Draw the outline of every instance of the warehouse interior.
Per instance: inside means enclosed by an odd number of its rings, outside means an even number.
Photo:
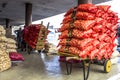
[[[59,33],[58,29],[62,27],[61,25],[63,24],[62,21],[64,18],[65,13],[71,8],[72,8],[80,4],[85,4],[90,3],[97,5],[109,5],[111,6],[111,10],[117,13],[116,15],[120,18],[119,6],[118,2],[119,4],[120,1],[116,0],[19,0],[21,1],[15,0],[10,1],[8,0],[0,0],[0,25],[3,25],[1,26],[0,27],[1,31],[0,36],[1,38],[1,34],[4,34],[9,39],[5,41],[3,41],[7,47],[11,46],[12,48],[16,47],[16,51],[11,51],[11,54],[15,52],[20,54],[19,56],[23,56],[22,60],[13,61],[8,65],[12,65],[9,68],[3,71],[2,70],[2,65],[4,69],[4,62],[2,62],[2,53],[6,53],[10,55],[10,51],[6,51],[8,50],[2,52],[2,39],[0,39],[0,69],[0,80],[120,80],[120,51],[119,47],[120,43],[119,37],[120,37],[119,28],[120,26],[117,22],[118,26],[117,31],[117,36],[115,40],[117,40],[117,44],[115,48],[115,56],[112,56],[109,60],[109,58],[105,60],[87,60],[81,59],[75,56],[68,55],[62,58],[60,54],[59,55],[57,44],[58,46],[59,42],[58,38],[59,38],[61,33]],[[37,25],[37,24],[41,24],[39,26],[44,28],[42,33],[45,33],[45,37],[48,42],[48,43],[46,43],[45,47],[39,50],[29,46],[29,41],[28,43],[24,48],[18,47],[22,45],[18,45],[16,35],[12,35],[21,27],[23,29],[29,27],[30,32],[26,33],[25,37],[28,36],[26,39],[28,38],[36,32],[33,31],[37,28],[31,28]],[[46,45],[49,43],[49,52],[45,52],[46,48]],[[15,43],[15,46],[12,46],[8,44]],[[103,62],[108,60],[108,64]],[[47,29],[49,33],[48,35],[47,33]],[[31,25],[31,24],[35,24],[36,25]],[[107,41],[111,41],[111,39]],[[40,36],[42,35],[37,35]],[[108,69],[109,71],[106,70]],[[119,23],[119,19],[118,20]]]

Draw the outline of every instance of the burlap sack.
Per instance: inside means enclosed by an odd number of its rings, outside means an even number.
[[[6,50],[6,43],[0,43],[0,49]]]
[[[17,50],[15,49],[7,49],[6,52],[8,53],[13,52],[17,52]]]
[[[6,31],[3,26],[0,25],[0,36],[3,36],[4,35],[5,37]]]
[[[10,44],[16,44],[16,41],[15,40],[11,38],[7,38],[7,43]]]
[[[16,49],[17,48],[16,44],[7,44],[6,47],[8,49]]]
[[[7,42],[7,38],[4,36],[0,36],[0,43],[5,42]]]

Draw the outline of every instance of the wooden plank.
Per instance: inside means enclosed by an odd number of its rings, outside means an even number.
[[[66,58],[66,60],[74,59],[77,60],[90,60],[87,58],[81,58],[77,55],[67,53],[59,52],[58,55],[61,56],[65,56]]]
[[[58,55],[63,56],[75,57],[79,57],[79,56],[72,54],[60,52],[59,51]]]
[[[36,46],[36,50],[40,50],[44,48],[45,43],[45,39],[42,39],[42,37],[39,37],[43,35],[42,33],[44,26],[43,25],[43,21],[41,21],[40,27],[41,27],[39,32],[37,41]]]

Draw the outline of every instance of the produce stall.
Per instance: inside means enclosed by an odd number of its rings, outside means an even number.
[[[43,49],[45,45],[47,36],[48,32],[49,33],[48,29],[49,25],[49,22],[46,28],[43,24],[43,22],[40,23],[42,24],[36,24],[28,26],[23,30],[23,38],[24,40],[27,44],[29,48],[27,49],[29,54],[30,54],[31,49],[35,49],[36,50],[41,51],[41,49]]]
[[[116,30],[118,26],[117,24],[118,22],[118,17],[116,13],[111,10],[109,5],[103,5],[85,4],[81,4],[77,6],[68,10],[64,16],[64,19],[63,19],[61,28],[57,31],[61,32],[61,34],[59,37],[60,42],[59,43],[58,45],[59,49],[59,55],[62,56],[66,57],[66,61],[73,60],[71,59],[80,60],[83,64],[83,68],[84,80],[87,80],[89,75],[89,71],[91,62],[95,62],[96,61],[103,65],[104,67],[104,72],[108,73],[111,69],[111,64],[110,59],[113,52],[113,48],[117,45],[113,43],[116,37]],[[70,74],[72,69],[72,63],[70,63],[70,70],[68,67],[69,62],[66,62],[66,65],[68,74]],[[87,67],[87,69],[88,67],[87,76],[85,72],[86,63],[88,64]]]

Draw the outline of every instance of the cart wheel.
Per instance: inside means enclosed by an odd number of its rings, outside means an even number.
[[[111,61],[109,60],[105,60],[104,67],[104,71],[105,73],[109,73],[111,70]]]

